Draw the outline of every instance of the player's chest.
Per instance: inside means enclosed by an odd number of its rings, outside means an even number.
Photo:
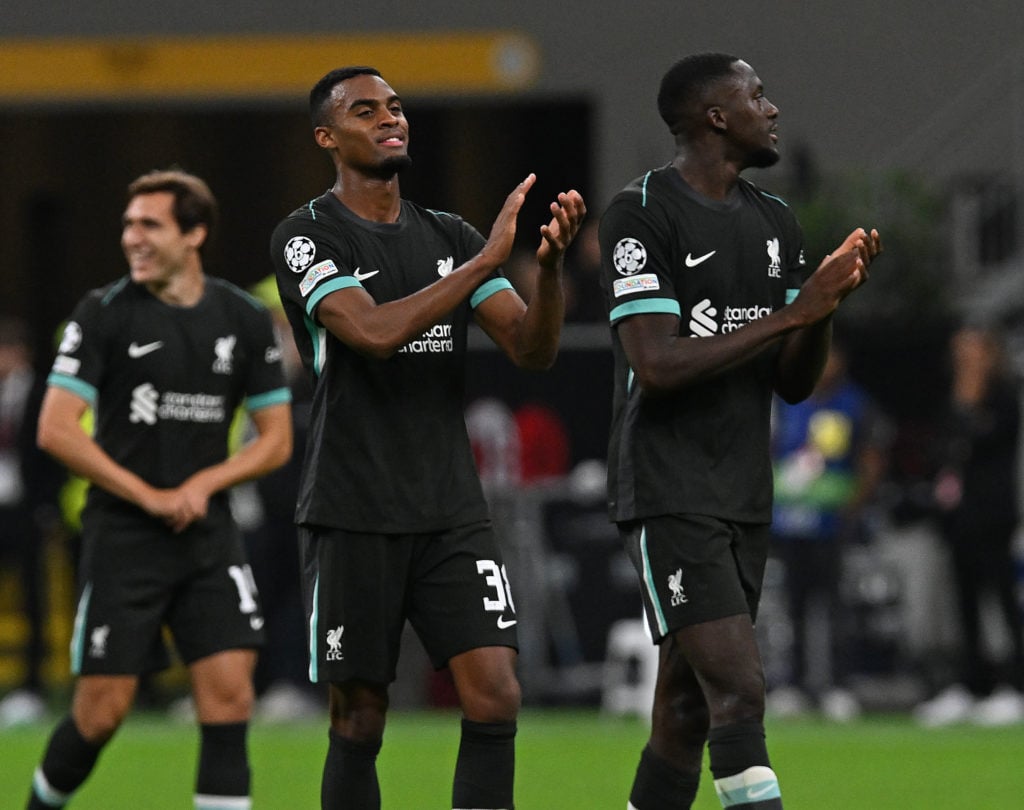
[[[121,328],[111,339],[107,354],[109,374],[123,382],[139,383],[147,382],[161,388],[172,386],[181,390],[205,391],[226,390],[231,387],[244,360],[243,337],[229,324],[218,324],[214,318],[206,317],[176,319],[147,316],[140,312]]]
[[[785,285],[785,270],[791,264],[789,255],[795,247],[788,243],[786,235],[769,220],[748,216],[731,218],[715,218],[696,221],[684,220],[676,230],[672,258],[674,279],[683,288],[697,287],[724,291],[745,289],[754,292],[767,290],[777,285]]]
[[[465,261],[451,243],[441,239],[428,237],[420,242],[407,239],[377,240],[365,242],[352,250],[349,259],[353,275],[378,303],[402,298],[428,286],[451,273]]]

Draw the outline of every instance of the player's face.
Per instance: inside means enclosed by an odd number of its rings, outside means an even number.
[[[726,87],[726,101],[722,105],[727,114],[728,126],[732,142],[742,153],[744,164],[749,167],[761,168],[774,165],[780,158],[777,146],[777,124],[778,108],[765,97],[761,81],[747,63],[740,61],[734,66],[734,78]]]
[[[174,195],[170,192],[157,192],[137,195],[130,200],[122,217],[122,248],[130,269],[132,280],[139,284],[156,285],[166,284],[192,260],[205,235],[205,227],[198,226],[187,233],[182,232],[173,214]]]
[[[380,77],[371,75],[359,75],[340,82],[333,88],[330,124],[323,128],[330,145],[336,147],[343,165],[375,176],[390,177],[411,163],[408,153],[409,127],[399,98],[393,89]]]

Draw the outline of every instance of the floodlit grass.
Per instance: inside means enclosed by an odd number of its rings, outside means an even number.
[[[788,810],[998,810],[1024,806],[1024,727],[988,730],[964,726],[926,732],[900,717],[872,717],[843,727],[812,720],[769,722],[769,744]],[[521,810],[623,810],[638,755],[647,733],[640,721],[604,717],[589,711],[531,710],[521,717],[517,758],[517,807]],[[171,723],[158,715],[134,715],[104,753],[98,768],[68,810],[183,810],[190,807],[197,734],[191,726]],[[450,711],[393,713],[378,766],[385,810],[443,810],[450,807],[450,780],[458,743],[458,716]],[[326,744],[326,723],[303,723],[291,725],[255,725],[250,736],[255,810],[315,810],[318,806],[320,773]],[[49,726],[0,732],[0,807],[22,807],[32,772],[48,737]],[[719,808],[707,771],[694,809]]]

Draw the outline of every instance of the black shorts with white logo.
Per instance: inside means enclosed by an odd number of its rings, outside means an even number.
[[[84,524],[79,599],[71,646],[73,674],[139,674],[164,668],[171,662],[164,635],[165,627],[181,659],[187,664],[209,655],[231,649],[254,648],[263,645],[263,620],[258,596],[239,531],[227,514],[212,510],[209,517],[176,534],[157,520],[144,515],[92,514]]]
[[[489,520],[437,533],[402,535],[356,533],[321,527],[300,527],[299,534],[311,682],[339,682],[356,679],[387,685],[395,680],[401,638],[406,620],[412,625],[436,669],[443,668],[452,657],[469,650],[489,646],[517,647],[516,614],[506,572]]]
[[[620,536],[639,576],[648,625],[656,642],[679,628],[743,613],[756,619],[768,549],[769,525],[735,523],[707,516],[687,514],[658,516],[619,524]]]

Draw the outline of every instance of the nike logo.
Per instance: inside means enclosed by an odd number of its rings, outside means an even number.
[[[138,358],[148,354],[159,349],[164,345],[162,340],[140,345],[132,341],[128,348],[128,354],[130,358]]]
[[[750,787],[747,791],[747,798],[750,799],[755,800],[766,796],[775,789],[776,785],[775,783],[770,783],[759,788]]]
[[[500,629],[506,629],[518,623],[516,619],[508,620],[501,616],[497,620],[497,627]]]
[[[718,251],[714,250],[704,255],[696,258],[693,258],[691,254],[688,253],[685,259],[686,266],[691,268],[697,266],[713,256]]]
[[[357,281],[362,281],[378,274],[381,271],[377,270],[366,272],[361,272],[361,268],[356,268],[353,272],[353,276]]]

